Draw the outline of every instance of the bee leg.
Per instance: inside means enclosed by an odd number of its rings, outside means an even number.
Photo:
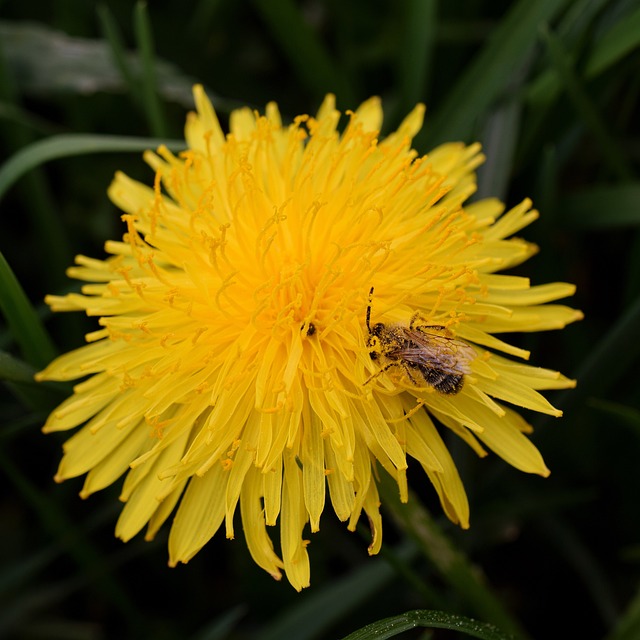
[[[422,331],[430,329],[434,330],[445,330],[445,327],[443,325],[439,325],[429,324],[426,318],[424,318],[419,312],[415,312],[411,318],[409,324],[409,329],[416,331]]]
[[[385,372],[390,368],[397,365],[397,363],[393,363],[393,362],[388,364],[367,379],[363,384],[363,385],[367,384]]]
[[[413,374],[412,369],[415,370],[416,367],[410,366],[408,362],[403,362],[402,365],[408,378],[414,386],[419,386],[419,384]]]

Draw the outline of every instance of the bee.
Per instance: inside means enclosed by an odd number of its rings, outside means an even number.
[[[464,342],[454,339],[446,327],[438,325],[418,325],[419,316],[415,313],[408,326],[398,324],[389,326],[381,322],[371,325],[371,312],[374,287],[369,291],[369,302],[366,313],[366,324],[369,334],[367,345],[371,350],[368,356],[375,361],[383,357],[386,363],[379,372],[367,380],[365,384],[382,373],[393,367],[401,367],[413,384],[419,386],[421,380],[442,394],[455,395],[462,389],[464,382],[464,375],[471,373],[470,362],[476,355],[474,350]]]

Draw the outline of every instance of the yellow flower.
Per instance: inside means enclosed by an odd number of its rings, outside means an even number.
[[[186,126],[187,150],[175,157],[165,147],[144,156],[157,175],[152,189],[118,173],[108,192],[128,228],[121,242],[107,241],[105,261],[79,256],[69,275],[85,282],[80,293],[46,298],[53,311],[83,311],[98,318],[100,328],[86,336],[88,344],[59,358],[37,376],[41,380],[84,379],[46,421],[46,433],[85,425],[66,442],[56,481],[87,474],[81,496],[88,496],[126,474],[121,495],[124,506],[115,533],[126,541],[146,526],[149,540],[177,507],[169,538],[170,565],[190,560],[223,524],[227,538],[234,538],[234,514],[239,503],[246,543],[256,563],[277,579],[283,570],[296,590],[309,585],[309,561],[303,531],[317,532],[326,501],[352,531],[364,509],[372,529],[371,555],[380,550],[382,529],[376,480],[378,464],[396,479],[402,500],[407,500],[407,458],[415,458],[432,481],[448,518],[468,528],[469,508],[462,483],[433,418],[462,438],[481,456],[487,446],[519,470],[546,476],[548,471],[538,451],[524,435],[532,429],[511,405],[560,416],[537,390],[573,387],[574,383],[558,373],[517,362],[499,354],[527,359],[530,354],[495,337],[499,333],[558,329],[582,316],[566,306],[543,304],[573,294],[574,286],[562,283],[531,286],[527,278],[495,273],[525,261],[537,248],[511,236],[538,217],[528,200],[508,211],[494,198],[462,206],[476,188],[474,169],[483,161],[478,145],[444,144],[420,159],[410,143],[422,124],[424,108],[418,105],[394,133],[379,141],[382,112],[379,99],[370,99],[352,113],[342,135],[333,95],[326,98],[315,118],[302,116],[283,126],[276,104],[268,104],[264,117],[246,108],[232,112],[226,137],[201,86],[194,87],[197,112],[189,115]],[[266,529],[280,521],[279,555]]]

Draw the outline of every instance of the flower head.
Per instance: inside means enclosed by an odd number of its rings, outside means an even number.
[[[245,108],[232,112],[226,137],[201,86],[194,89],[197,112],[189,115],[186,127],[187,150],[176,156],[163,147],[144,156],[156,173],[153,188],[118,173],[108,192],[127,227],[122,242],[106,242],[107,260],[78,257],[68,275],[85,282],[80,293],[46,298],[55,311],[85,310],[101,327],[86,336],[88,344],[55,360],[37,378],[45,381],[85,378],[51,415],[43,429],[48,432],[82,427],[66,443],[56,480],[87,474],[81,496],[87,496],[125,475],[116,534],[126,541],[146,526],[149,540],[177,507],[169,538],[170,565],[189,561],[223,525],[228,538],[234,537],[234,514],[239,503],[246,543],[256,563],[278,579],[283,569],[296,590],[309,585],[309,564],[303,530],[317,531],[326,502],[352,531],[364,510],[372,526],[371,554],[380,550],[381,532],[376,464],[396,478],[402,500],[407,500],[406,468],[411,457],[425,469],[450,520],[468,528],[469,510],[464,488],[439,431],[448,427],[482,456],[488,447],[520,470],[545,476],[549,471],[526,435],[532,429],[512,406],[561,415],[538,391],[571,387],[574,383],[556,372],[521,363],[530,354],[497,338],[499,333],[558,329],[582,316],[571,308],[547,303],[573,294],[574,286],[562,283],[531,286],[527,278],[496,273],[525,261],[537,248],[511,236],[538,217],[527,200],[504,214],[504,206],[494,198],[463,205],[476,188],[474,170],[482,160],[478,145],[444,144],[423,158],[411,149],[411,139],[422,126],[423,106],[416,107],[393,134],[379,141],[382,112],[378,99],[370,99],[352,113],[342,135],[333,96],[327,96],[316,117],[301,116],[284,126],[275,103],[268,105],[264,116]],[[280,522],[279,553],[266,528]]]

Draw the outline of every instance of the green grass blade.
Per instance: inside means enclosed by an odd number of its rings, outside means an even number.
[[[595,46],[588,58],[585,67],[585,76],[589,78],[597,76],[613,65],[640,46],[640,6],[632,13],[622,18],[615,24],[601,37],[594,40]]]
[[[637,640],[640,636],[640,587],[631,601],[622,617],[611,634],[606,637],[606,640]]]
[[[588,405],[608,415],[619,419],[620,423],[626,426],[634,435],[640,439],[640,410],[630,406],[595,398],[588,400]]]
[[[543,233],[550,233],[552,229],[558,226],[558,183],[559,173],[557,148],[553,145],[549,145],[544,148],[538,163],[539,169],[537,178],[535,182],[535,196],[534,200],[539,210],[545,212],[540,221]]]
[[[291,0],[253,0],[254,4],[287,58],[291,66],[297,75],[299,82],[312,92],[316,99],[322,99],[326,93],[336,93],[340,102],[353,107],[355,100],[349,85],[310,26],[305,22],[297,5]]]
[[[49,336],[16,277],[2,254],[0,252],[0,310],[6,319],[7,323],[12,334],[27,362],[37,368],[42,368],[56,356],[56,350]]]
[[[629,15],[623,16],[599,37],[592,39],[592,47],[585,60],[583,75],[586,80],[592,80],[605,72],[629,54],[640,46],[640,7]],[[532,103],[538,105],[552,102],[563,89],[561,78],[556,69],[546,69],[529,87],[526,93],[526,99]],[[563,35],[559,33],[563,42],[565,42]],[[599,8],[597,4],[595,8]]]
[[[113,62],[119,71],[136,103],[141,106],[144,101],[141,87],[134,74],[127,59],[127,53],[117,24],[108,6],[102,4],[98,6],[97,12],[103,34],[109,45],[111,51]]]
[[[37,383],[34,379],[34,375],[37,369],[21,360],[3,351],[0,351],[0,379],[24,407],[28,408],[34,413],[22,420],[3,420],[0,424],[0,439],[6,439],[31,427],[38,419],[34,419],[35,414],[43,414],[43,419],[68,393],[68,389],[59,383]]]
[[[440,611],[420,610],[415,610],[396,616],[377,621],[347,636],[342,640],[383,640],[394,637],[406,631],[419,627],[435,629],[446,629],[463,633],[469,636],[483,640],[508,640],[513,637],[503,632],[492,625],[480,622],[473,619]]]
[[[479,199],[487,197],[494,197],[505,199],[514,161],[516,147],[521,120],[522,106],[521,102],[514,100],[502,106],[493,112],[488,119],[482,135],[483,146],[486,160],[478,171],[478,188],[475,197]]]
[[[567,5],[567,0],[518,0],[494,31],[489,41],[460,77],[434,115],[427,122],[426,132],[417,136],[416,145],[423,148],[431,147],[443,141],[459,139],[467,140],[473,133],[478,119],[483,117],[489,108],[505,91],[513,69],[522,65],[529,55],[539,35],[539,25],[552,19]]]
[[[623,151],[610,135],[605,125],[574,71],[570,61],[559,38],[547,28],[543,28],[542,31],[553,63],[566,89],[567,94],[573,104],[576,111],[599,145],[603,158],[613,173],[623,180],[633,178],[633,173],[625,161]]]
[[[224,640],[230,637],[231,633],[237,625],[240,620],[247,614],[247,607],[243,604],[239,604],[222,614],[218,616],[203,629],[194,636],[191,640]]]
[[[410,491],[408,504],[400,503],[397,486],[393,480],[385,473],[381,473],[379,488],[382,504],[388,509],[400,528],[416,542],[424,555],[433,565],[446,583],[453,587],[466,606],[472,610],[474,614],[495,624],[511,633],[518,638],[528,637],[518,622],[505,608],[486,582],[481,579],[476,568],[472,567],[468,560],[443,532],[428,512],[421,504],[417,496]]]
[[[49,543],[45,548],[33,551],[24,557],[4,561],[0,573],[0,595],[4,598],[21,585],[33,578],[58,556],[59,552],[57,546],[53,543]]]
[[[0,200],[11,186],[25,173],[41,164],[51,160],[65,157],[95,153],[128,152],[140,152],[164,144],[173,151],[184,149],[185,145],[184,141],[104,135],[76,134],[63,134],[33,143],[16,153],[0,167]]]
[[[164,115],[157,88],[155,66],[155,52],[152,31],[147,10],[147,2],[139,1],[135,4],[134,17],[134,23],[137,45],[142,63],[142,89],[143,103],[152,134],[158,137],[166,136],[167,129]]]
[[[566,13],[558,23],[556,30],[558,36],[569,51],[573,61],[581,54],[584,43],[588,40],[594,24],[608,0],[578,0],[569,6]],[[525,93],[526,100],[531,102],[539,107],[543,104],[547,106],[555,100],[562,89],[559,77],[553,66],[545,65],[537,77],[527,87]],[[594,39],[590,41],[594,44],[598,41]]]
[[[36,369],[24,362],[3,351],[0,351],[0,380],[13,382],[34,383],[34,376]]]
[[[399,98],[398,113],[402,115],[412,109],[415,104],[425,100],[426,87],[428,87],[431,74],[433,52],[435,44],[436,28],[436,14],[437,6],[435,0],[406,0],[403,3],[404,15],[402,26],[403,31],[401,39],[403,46],[398,48],[398,78]]]
[[[569,195],[562,199],[560,203],[561,221],[566,225],[572,228],[583,229],[608,229],[618,227],[640,225],[640,182],[629,182],[624,184],[610,186],[600,185],[587,188]]]

